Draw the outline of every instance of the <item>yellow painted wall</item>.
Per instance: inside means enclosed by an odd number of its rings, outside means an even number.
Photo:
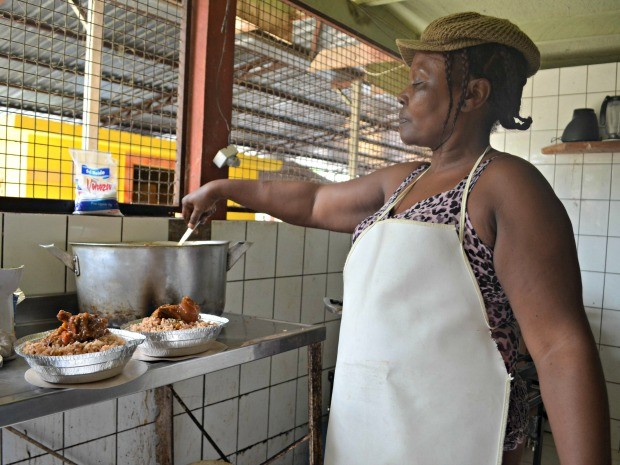
[[[0,196],[48,199],[73,200],[75,195],[73,181],[73,163],[68,149],[81,147],[82,126],[78,125],[28,116],[4,113],[0,115]],[[176,158],[176,141],[161,139],[115,130],[100,129],[99,134],[98,151],[109,152],[118,163],[118,202],[127,203],[131,202],[132,179],[126,176],[125,169],[129,166],[133,167],[138,156],[140,165],[157,166],[164,160],[169,161],[170,166],[165,169],[173,169]],[[282,167],[282,162],[275,160],[258,158],[254,156],[238,154],[242,164],[238,167],[231,167],[229,171],[229,179],[258,179],[260,171],[279,171]],[[254,220],[256,215],[249,213],[228,213],[228,219],[243,220]],[[236,205],[230,201],[228,205]]]
[[[73,177],[72,171],[73,165],[69,150],[71,148],[81,149],[81,126],[73,124],[14,114],[0,115],[0,173],[4,174],[3,184],[5,195],[34,198],[72,200],[74,196]],[[118,196],[120,202],[131,202],[131,179],[126,179],[124,171],[128,165],[127,160],[129,156],[144,158],[139,161],[145,165],[150,165],[156,160],[169,160],[173,163],[176,157],[176,145],[173,141],[113,130],[101,129],[99,133],[98,151],[109,152],[118,163]],[[13,185],[21,188],[16,192]],[[174,162],[170,168],[174,169]]]

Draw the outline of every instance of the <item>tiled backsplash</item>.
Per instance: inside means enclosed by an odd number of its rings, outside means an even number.
[[[280,223],[231,222],[219,221],[211,224],[212,240],[250,241],[254,244],[227,274],[226,312],[297,322],[326,324],[329,340],[324,346],[323,367],[324,406],[327,407],[329,388],[326,372],[335,365],[339,318],[324,311],[323,297],[342,298],[342,269],[350,244],[350,235],[302,228]],[[266,459],[307,433],[307,358],[305,349],[299,349],[206,375],[176,383],[174,387],[195,416],[201,420],[220,448],[238,465],[253,465]],[[168,239],[169,220],[164,218],[134,218],[20,214],[6,213],[2,215],[3,227],[2,267],[25,265],[24,276],[20,285],[27,296],[75,292],[75,280],[62,263],[37,245],[51,242],[66,250],[70,242],[156,241]],[[153,464],[157,439],[153,424],[157,411],[152,390],[27,422],[14,426],[78,463],[125,464]],[[217,459],[218,455],[180,406],[174,405],[175,464],[185,464],[202,459]],[[48,464],[61,462],[3,429],[0,464]],[[302,464],[307,462],[302,449],[281,459],[278,464]]]
[[[605,96],[620,94],[620,74],[617,63],[541,71],[526,83],[521,115],[534,117],[533,127],[526,132],[500,130],[492,136],[492,146],[526,158],[540,169],[566,207],[572,222],[580,260],[586,309],[604,366],[611,406],[613,448],[620,449],[620,154],[541,155],[541,147],[557,142],[576,108],[589,107],[598,111]],[[213,239],[249,240],[255,244],[229,272],[225,311],[295,322],[326,324],[328,337],[324,347],[324,407],[328,400],[327,370],[335,365],[339,318],[323,310],[322,297],[342,298],[342,270],[351,236],[277,223],[213,222]],[[304,434],[307,427],[307,359],[305,349],[293,351],[178,383],[174,386],[223,450],[238,465],[256,465]],[[153,424],[156,408],[151,390],[112,401],[27,422],[15,426],[78,462],[116,464],[153,463],[156,440]],[[2,266],[26,265],[22,286],[27,295],[73,291],[74,284],[62,264],[39,248],[37,244],[54,242],[66,248],[67,242],[109,240],[166,240],[169,220],[153,218],[105,218],[5,213],[3,219]],[[186,415],[177,409],[175,419],[175,463],[179,465],[218,457]],[[2,431],[2,464],[60,463],[23,442],[9,432]],[[279,464],[304,463],[303,449],[282,459]]]

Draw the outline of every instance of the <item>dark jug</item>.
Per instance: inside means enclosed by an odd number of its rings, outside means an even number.
[[[605,139],[620,139],[620,96],[607,96],[602,103],[600,114],[600,124],[604,129],[606,134]]]
[[[600,140],[597,116],[593,109],[587,108],[574,109],[572,119],[566,127],[561,138],[562,142],[596,141]]]

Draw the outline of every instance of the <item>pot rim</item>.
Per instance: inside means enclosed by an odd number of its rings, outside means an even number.
[[[189,247],[212,246],[228,245],[231,241],[219,240],[208,240],[206,241],[187,241],[181,246],[178,245],[178,241],[146,241],[124,242],[104,243],[82,242],[68,242],[72,246],[96,247],[119,248],[142,248],[147,247],[162,248],[167,247],[182,248]]]

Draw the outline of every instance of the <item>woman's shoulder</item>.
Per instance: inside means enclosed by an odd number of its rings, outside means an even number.
[[[412,174],[416,171],[425,166],[428,166],[429,163],[424,161],[413,161],[411,162],[403,162],[394,164],[377,170],[370,174],[369,177],[372,177],[377,180],[381,184],[384,194],[389,196]]]
[[[548,181],[539,169],[535,165],[520,157],[504,152],[500,152],[493,156],[493,160],[486,169],[487,173],[485,177],[496,187],[507,192],[517,189],[533,189],[537,190],[541,189],[553,192],[552,188]]]
[[[522,205],[529,205],[533,202],[544,203],[559,206],[560,203],[550,183],[536,166],[523,158],[504,152],[499,152],[489,164],[480,180],[480,190],[484,192],[485,197],[493,199],[496,207],[506,206],[509,210],[515,206]]]

